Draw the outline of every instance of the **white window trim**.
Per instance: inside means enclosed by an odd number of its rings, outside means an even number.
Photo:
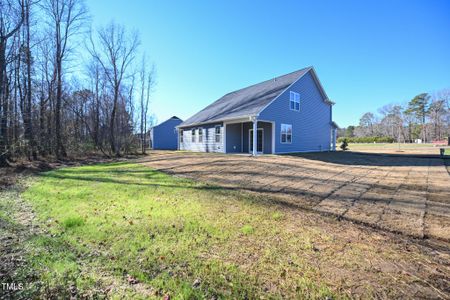
[[[191,142],[194,143],[196,142],[196,129],[194,128],[195,129],[191,129]]]
[[[286,124],[282,123],[281,125],[280,123],[280,143],[283,144],[292,144],[293,138],[293,129],[292,124]],[[282,132],[283,125],[287,126],[291,126],[291,139],[289,143],[287,137],[288,135],[286,130],[286,142],[283,142],[282,140],[283,130]]]
[[[179,143],[182,144],[184,143],[184,131],[185,130],[181,129],[179,131]]]
[[[300,110],[300,93],[294,92],[295,91],[290,91],[289,108],[292,112],[293,111],[299,112]],[[295,109],[295,104],[298,103],[299,109]],[[294,104],[294,109],[291,108],[291,103],[293,102]],[[296,96],[297,94],[298,96],[298,101],[295,100]],[[293,101],[292,99],[293,96]]]
[[[214,130],[215,133],[214,138],[214,142],[217,143],[222,143],[222,126],[220,125],[215,125]],[[216,129],[219,128],[220,128],[220,132],[218,135]],[[217,136],[221,137],[220,138],[220,140],[221,141],[217,142]]]
[[[198,129],[198,141],[199,143],[203,143],[204,139],[203,138],[203,128],[201,127],[199,128]],[[201,137],[201,142],[200,140]]]

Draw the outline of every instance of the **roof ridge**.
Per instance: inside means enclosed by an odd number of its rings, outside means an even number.
[[[228,93],[223,96],[222,97],[241,91],[245,89],[250,88],[254,86],[260,85],[268,82],[271,81],[284,77],[291,75],[295,73],[303,71],[312,68],[312,66],[309,66],[304,68],[296,70],[286,74],[277,76],[270,79],[265,80],[261,82],[256,83],[248,86]],[[220,100],[221,98],[217,99]],[[214,100],[213,104],[215,102]]]
[[[198,113],[203,111],[214,105],[225,97],[234,93],[236,93],[249,88],[259,85],[261,85],[274,80],[277,79],[291,75],[295,73],[307,70],[312,68],[312,66],[310,66],[282,75],[257,83],[251,85],[225,94],[202,109],[203,110],[198,111]],[[189,120],[188,118],[186,121]]]
[[[246,116],[257,113],[281,93],[281,90],[284,89],[300,78],[314,68],[310,66],[286,74],[280,75],[252,85],[227,93],[202,109],[185,121],[180,125],[185,126],[216,120],[217,121],[226,117]]]

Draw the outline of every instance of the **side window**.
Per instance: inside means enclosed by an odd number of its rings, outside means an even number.
[[[191,142],[194,143],[195,143],[196,139],[195,134],[196,136],[196,131],[197,130],[193,129],[191,131]]]
[[[300,109],[300,94],[292,91],[290,91],[290,109],[292,110],[299,111]]]
[[[179,137],[180,143],[183,143],[184,132],[183,129],[180,129],[179,133]]]
[[[221,127],[222,126],[219,125],[215,126],[215,141],[216,143],[220,143],[221,141]]]
[[[198,141],[199,143],[203,143],[203,128],[199,128],[198,131],[198,135],[199,133],[198,137]]]
[[[281,143],[286,144],[291,144],[292,142],[292,125],[290,124],[281,124]]]

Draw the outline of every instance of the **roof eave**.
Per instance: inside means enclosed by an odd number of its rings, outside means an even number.
[[[178,128],[182,128],[198,126],[208,124],[220,123],[223,122],[237,120],[242,120],[248,118],[250,121],[252,117],[257,117],[260,115],[258,114],[253,114],[249,115],[245,115],[237,117],[230,118],[226,118],[208,121],[204,122],[200,122],[188,124],[182,125],[184,124],[181,124],[177,126],[174,127]]]
[[[331,121],[331,126],[337,129],[339,129],[340,128],[336,122],[335,121]]]
[[[334,104],[335,106],[335,102],[330,100],[331,99],[326,99],[324,100],[325,102],[326,103],[333,106]]]

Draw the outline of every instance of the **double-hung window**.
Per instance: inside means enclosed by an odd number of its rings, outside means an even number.
[[[183,136],[184,132],[183,129],[180,129],[179,132],[179,137],[180,143],[183,143]]]
[[[281,143],[286,144],[291,144],[292,142],[292,125],[290,124],[281,124]]]
[[[296,92],[290,91],[290,109],[295,111],[299,111],[300,109],[300,94]]]
[[[199,128],[198,131],[198,141],[199,143],[203,143],[203,128]]]
[[[216,143],[220,143],[221,141],[221,127],[222,126],[219,125],[215,126],[215,141]]]
[[[196,131],[197,130],[193,129],[191,131],[191,142],[195,143],[196,141]]]

